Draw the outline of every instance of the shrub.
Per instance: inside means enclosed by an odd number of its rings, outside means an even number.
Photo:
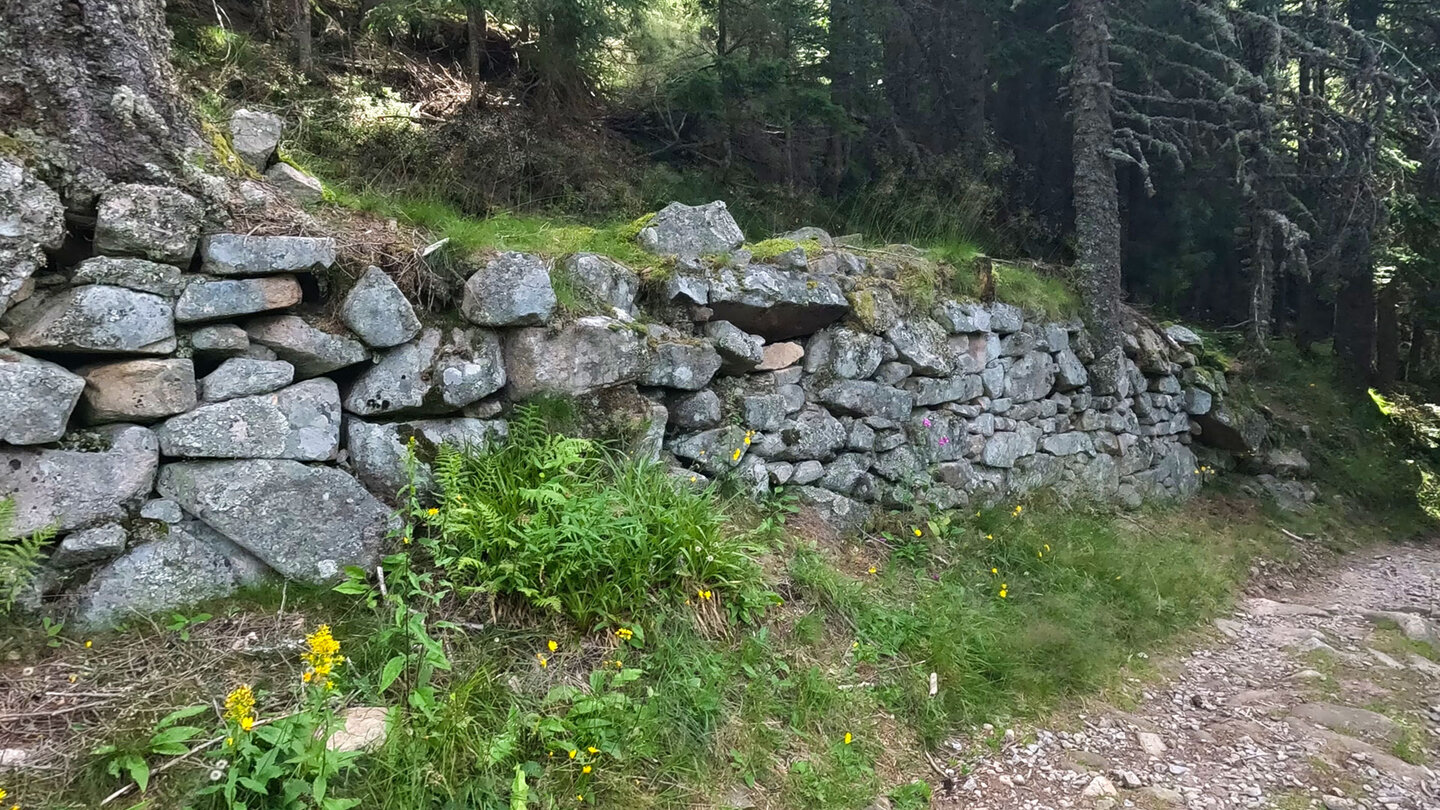
[[[752,617],[765,602],[752,534],[735,535],[711,493],[680,488],[661,467],[629,460],[597,441],[553,433],[537,407],[521,406],[511,421],[509,441],[490,452],[440,447],[434,467],[440,502],[429,517],[454,558],[441,560],[456,585],[498,594],[515,594],[535,606],[564,613],[585,626],[640,612],[654,600],[704,593],[727,609],[732,620]]]

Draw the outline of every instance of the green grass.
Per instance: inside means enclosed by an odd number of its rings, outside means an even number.
[[[994,275],[996,300],[1018,306],[1029,312],[1038,313],[1050,319],[1063,319],[1076,317],[1080,311],[1080,301],[1078,296],[1065,280],[1053,276],[1045,275],[1033,269],[996,261],[991,271]],[[964,297],[977,298],[980,293],[980,279],[974,272],[958,272],[955,277],[955,288]]]

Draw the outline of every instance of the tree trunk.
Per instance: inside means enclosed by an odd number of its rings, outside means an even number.
[[[487,23],[485,10],[472,2],[466,6],[467,26],[467,65],[470,90],[470,105],[473,110],[483,107],[482,63],[487,32]]]
[[[1424,362],[1426,350],[1427,332],[1421,316],[1417,315],[1412,322],[1410,334],[1410,344],[1408,350],[1404,377],[1407,382],[1416,383],[1422,382],[1422,374],[1426,369]]]
[[[1108,52],[1109,36],[1105,0],[1071,0],[1072,51],[1070,97],[1073,128],[1074,173],[1073,188],[1080,288],[1088,311],[1088,320],[1096,342],[1096,356],[1103,356],[1121,344],[1119,310],[1121,295],[1121,233],[1116,172],[1110,153],[1114,134],[1111,113],[1111,71]]]
[[[826,69],[832,100],[848,116],[855,112],[859,45],[856,41],[859,35],[860,22],[856,0],[829,0],[829,36]],[[839,126],[831,133],[825,192],[832,197],[838,197],[849,159],[849,136]]]
[[[109,182],[173,183],[184,168],[184,150],[202,147],[195,123],[180,98],[169,58],[170,38],[162,0],[25,0],[0,5],[0,90],[0,130],[20,139],[58,170],[46,179],[59,186],[68,204],[83,207]]]
[[[982,170],[987,151],[985,142],[986,128],[986,98],[987,80],[986,45],[989,41],[987,17],[977,0],[964,0],[957,3],[954,10],[956,39],[951,47],[955,51],[951,72],[955,101],[953,112],[957,145],[968,169],[978,176]]]
[[[297,67],[303,72],[308,73],[313,70],[313,62],[310,0],[292,0],[292,10],[291,33],[296,63]]]
[[[1398,285],[1393,282],[1382,287],[1377,297],[1375,350],[1376,362],[1375,385],[1383,390],[1390,388],[1400,377],[1400,333],[1398,308],[1399,300]]]

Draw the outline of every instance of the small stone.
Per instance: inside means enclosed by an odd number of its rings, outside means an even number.
[[[264,172],[265,179],[283,195],[299,205],[308,205],[317,203],[324,199],[324,189],[319,180],[287,163],[281,162],[274,165]]]
[[[1118,791],[1114,784],[1104,776],[1095,776],[1086,786],[1082,792],[1082,797],[1089,798],[1114,797],[1118,796]]]
[[[1163,756],[1169,748],[1159,735],[1151,732],[1139,732],[1137,735],[1137,741],[1143,751],[1149,756],[1157,759]]]
[[[169,498],[158,498],[150,500],[143,504],[140,510],[140,516],[145,519],[154,520],[170,524],[180,523],[185,517],[179,504]]]
[[[64,435],[68,421],[85,388],[84,379],[71,373],[58,365],[5,349],[0,349],[0,442],[16,445],[42,444],[58,440]]]
[[[721,366],[721,358],[715,347],[708,341],[702,342],[681,336],[671,331],[655,327],[651,331],[638,381],[643,385],[683,390],[699,390],[707,385]]]
[[[809,460],[795,464],[792,479],[793,483],[800,485],[809,484],[819,480],[824,474],[824,467],[819,461]]]
[[[234,324],[221,324],[202,327],[191,333],[189,339],[192,350],[197,356],[228,357],[244,354],[250,345],[249,338],[244,329]]]
[[[763,349],[761,363],[756,367],[756,371],[774,371],[792,367],[805,356],[805,350],[799,343],[791,342],[783,342],[766,345]]]
[[[629,315],[635,314],[635,299],[639,289],[639,278],[633,271],[608,257],[591,253],[575,253],[564,260],[563,270],[579,293],[591,303],[604,307],[618,310]]]
[[[293,315],[280,315],[260,318],[248,323],[245,329],[251,342],[272,349],[279,358],[291,363],[295,368],[296,376],[303,379],[327,373],[368,360],[370,354],[361,343],[350,338],[324,331]]]
[[[372,265],[355,283],[345,297],[340,310],[341,321],[364,342],[374,348],[387,348],[407,342],[419,333],[421,324],[410,303],[389,275],[379,268]]]
[[[295,373],[294,367],[286,361],[268,361],[245,358],[230,358],[225,361],[210,374],[200,381],[200,399],[206,402],[219,402],[231,399],[268,393],[282,389],[293,382]]]
[[[118,524],[112,523],[71,533],[62,540],[56,550],[51,554],[50,563],[57,568],[66,569],[92,564],[113,558],[124,552],[127,538],[126,530]]]
[[[361,707],[345,708],[341,717],[341,727],[333,732],[326,744],[327,750],[341,752],[367,752],[377,750],[383,746],[387,737],[389,713],[388,707]]]
[[[113,422],[150,422],[187,411],[196,405],[196,385],[193,363],[188,359],[138,359],[82,368],[77,372],[85,378],[84,415],[87,422],[93,424]]]
[[[669,423],[681,431],[705,430],[718,426],[722,419],[722,405],[719,397],[713,390],[705,389],[696,392],[677,395],[668,400]]]
[[[265,112],[239,108],[232,113],[229,124],[232,149],[247,163],[255,169],[263,171],[276,151],[283,133],[283,123],[279,116]]]
[[[721,371],[726,374],[736,375],[754,371],[764,360],[764,341],[761,337],[747,333],[726,321],[711,321],[704,325],[705,334],[709,337],[722,359]]]
[[[539,256],[508,251],[493,259],[469,278],[465,284],[461,312],[470,322],[483,326],[539,325],[548,322],[558,303],[551,282],[549,264]]]

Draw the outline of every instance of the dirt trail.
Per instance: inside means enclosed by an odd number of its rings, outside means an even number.
[[[997,753],[951,755],[961,764],[949,795],[937,791],[937,806],[971,810],[1033,808],[1228,808],[1440,810],[1440,636],[1440,547],[1389,547],[1344,558],[1341,566],[1300,589],[1245,600],[1234,616],[1216,621],[1216,641],[1164,667],[1173,675],[1138,688],[1142,699],[1125,710],[1106,706],[1077,717],[1063,729],[1019,728],[1007,733]]]

